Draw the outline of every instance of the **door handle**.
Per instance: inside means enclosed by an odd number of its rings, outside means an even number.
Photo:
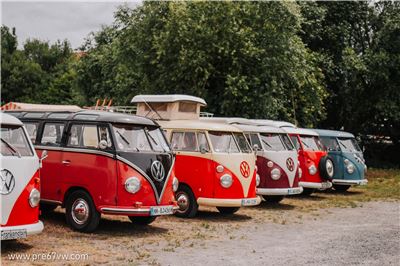
[[[68,165],[72,162],[69,160],[64,160],[63,159],[62,164],[67,165]]]

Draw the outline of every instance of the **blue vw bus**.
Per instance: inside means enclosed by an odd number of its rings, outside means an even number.
[[[326,148],[330,157],[333,159],[335,168],[334,175],[332,179],[333,188],[338,191],[347,191],[351,185],[366,185],[368,181],[365,176],[367,169],[362,151],[359,146],[353,134],[347,132],[330,130],[313,129],[319,134],[321,141]]]

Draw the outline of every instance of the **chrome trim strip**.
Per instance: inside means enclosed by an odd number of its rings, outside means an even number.
[[[172,161],[171,166],[165,181],[164,186],[160,194],[160,196],[158,196],[156,188],[153,182],[149,176],[141,169],[136,165],[130,161],[118,155],[115,157],[122,162],[129,165],[145,177],[152,187],[158,204],[160,203],[162,196],[165,190],[165,188],[170,178],[171,172],[174,166],[175,160],[174,156]]]
[[[328,181],[326,182],[316,183],[318,182],[304,182],[300,181],[299,184],[301,186],[307,188],[312,188],[322,190],[324,190],[332,187],[332,183]]]
[[[287,188],[257,188],[256,193],[258,195],[292,195],[301,194],[303,191],[303,187],[299,186],[301,187]],[[294,191],[296,193],[289,193],[290,190]]]
[[[114,154],[107,152],[98,150],[86,149],[77,148],[67,147],[60,147],[46,146],[39,145],[35,146],[36,149],[45,150],[50,150],[64,152],[71,152],[82,153],[99,155],[106,156],[112,158],[114,158]]]
[[[57,205],[62,205],[62,202],[60,201],[45,199],[41,199],[40,202],[52,204]]]
[[[114,208],[104,207],[106,208],[101,208],[101,211],[104,213],[111,213],[128,214],[149,214],[150,212],[150,208],[144,208],[132,209],[128,209]]]
[[[365,185],[369,182],[368,181],[367,179],[357,180],[345,180],[337,179],[333,179],[332,182],[334,184],[352,185]]]

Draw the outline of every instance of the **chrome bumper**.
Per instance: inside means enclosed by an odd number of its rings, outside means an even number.
[[[251,198],[235,199],[231,199],[211,198],[204,198],[200,197],[196,200],[198,204],[203,206],[218,207],[235,207],[250,206],[254,206],[259,205],[261,201],[260,197]]]
[[[332,182],[333,184],[344,185],[367,185],[368,181],[367,179],[355,180],[351,180],[337,179],[333,179]]]
[[[315,182],[299,182],[299,185],[305,188],[309,188],[321,190],[324,190],[332,187],[332,183],[328,181],[319,183]]]
[[[286,195],[292,195],[301,194],[303,191],[303,187],[295,187],[293,188],[257,188],[257,194],[260,195],[277,195],[277,196],[281,195],[285,196]]]
[[[150,215],[151,207],[132,208],[112,207],[103,207],[99,209],[101,210],[100,211],[105,214],[116,214],[132,216],[139,215],[148,216]],[[153,206],[156,207],[170,207],[172,206],[174,212],[178,210],[179,208],[178,206],[168,205],[164,205],[160,206]]]

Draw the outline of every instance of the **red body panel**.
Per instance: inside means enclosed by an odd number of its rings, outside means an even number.
[[[29,203],[29,195],[33,188],[37,188],[40,192],[40,188],[39,169],[30,180],[28,184],[22,192],[15,203],[10,215],[6,224],[1,226],[14,226],[37,223],[39,220],[39,207],[32,208]]]
[[[261,188],[291,188],[290,184],[289,183],[288,177],[284,169],[283,169],[277,164],[272,161],[274,163],[274,164],[273,168],[277,168],[281,170],[281,175],[280,179],[274,181],[271,177],[271,171],[272,169],[267,166],[267,163],[272,160],[269,160],[262,156],[257,156],[257,160],[256,164],[258,169],[258,173],[260,176],[260,183],[258,187]],[[299,185],[298,170],[297,168],[295,179],[294,177],[293,187],[298,187]]]

